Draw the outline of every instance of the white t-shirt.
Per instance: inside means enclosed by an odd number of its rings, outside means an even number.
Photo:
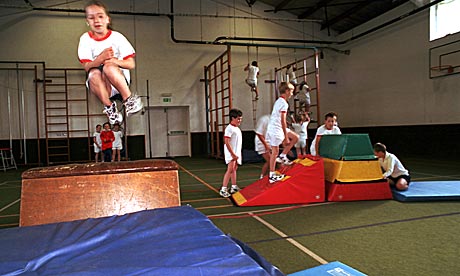
[[[97,138],[96,139],[96,143],[100,146],[102,145],[102,141],[100,137],[100,132],[95,131],[93,137]],[[95,147],[98,145],[94,144]]]
[[[311,145],[310,150],[311,155],[315,156],[317,155],[316,150],[316,146],[315,148],[317,137],[319,136],[335,134],[342,134],[340,130],[337,126],[332,126],[334,127],[330,130],[325,127],[325,125],[321,125],[317,130],[314,140],[313,140]]]
[[[270,121],[270,115],[264,115],[258,119],[257,124],[255,129],[255,133],[261,135],[265,138],[267,131],[268,125]],[[262,154],[266,152],[265,146],[264,145],[257,135],[255,135],[255,150],[260,154]]]
[[[300,123],[293,123],[292,126],[293,127],[295,132],[299,135],[299,140],[302,139],[307,139],[308,137],[307,129],[309,122],[307,121]]]
[[[275,132],[281,132],[283,133],[281,120],[281,116],[282,112],[287,114],[288,108],[289,106],[285,98],[281,97],[279,97],[275,102],[273,108],[270,118],[269,124],[267,129],[267,133],[270,132],[274,133]]]
[[[122,144],[122,142],[123,132],[119,130],[120,131],[113,131],[115,139],[112,146],[113,149],[123,149]]]
[[[238,161],[237,159],[238,164],[242,165],[242,153],[241,155],[242,147],[242,133],[239,127],[234,126],[230,124],[225,128],[224,134],[224,138],[230,138],[229,142],[232,149],[234,153],[238,156]],[[227,164],[232,161],[232,157],[229,150],[228,150],[226,145],[224,143],[224,153],[226,164]]]
[[[292,84],[296,85],[297,83],[297,81],[295,73],[292,67],[288,68],[290,69],[286,69],[286,81],[291,83]]]
[[[257,81],[257,75],[259,71],[259,68],[255,66],[251,65],[249,65],[248,68],[248,78],[246,79],[250,80]]]
[[[103,39],[97,39],[92,36],[92,32],[87,32],[82,35],[79,42],[78,49],[78,57],[81,63],[93,61],[99,56],[104,49],[112,47],[114,53],[114,57],[120,60],[125,60],[131,57],[135,57],[135,51],[130,42],[120,33],[115,31],[109,30],[108,34]],[[122,71],[128,83],[130,83],[130,73],[128,69],[123,69],[122,67]]]
[[[285,98],[280,97],[275,101],[272,112],[270,116],[270,121],[267,130],[266,138],[268,143],[272,146],[279,146],[283,141],[285,139],[281,121],[281,114],[283,113],[287,114],[288,108],[289,106]]]
[[[394,154],[387,152],[386,152],[384,160],[383,158],[379,158],[379,162],[381,167],[382,167],[385,172],[383,174],[383,178],[387,178],[390,176],[395,178],[401,175],[409,175],[409,171],[406,169],[404,167],[400,161]]]
[[[306,104],[310,105],[311,102],[310,97],[309,87],[305,84],[303,85],[302,85],[299,92],[296,96],[300,101],[301,103],[305,102]]]

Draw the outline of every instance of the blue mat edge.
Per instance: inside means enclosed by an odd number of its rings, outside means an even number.
[[[343,275],[341,274],[333,274],[329,273],[324,269],[339,268],[344,268],[346,269],[345,273],[347,273],[352,272],[354,276],[360,276],[365,275],[363,276],[367,275],[349,266],[338,261],[334,261],[329,263],[318,266],[301,271],[296,272],[291,274],[288,274],[288,276],[304,276],[319,275],[317,276],[326,275]],[[317,274],[321,272],[325,272],[320,274]],[[342,274],[345,275],[350,275],[348,274]]]
[[[456,180],[450,180],[446,181],[414,181],[409,185],[409,189],[405,191],[399,191],[395,189],[392,189],[393,199],[402,202],[410,202],[433,201],[451,201],[460,200],[460,181]],[[424,195],[411,195],[411,186],[418,185],[424,184],[422,183],[431,184],[438,183],[442,185],[442,183],[455,184],[459,184],[459,189],[457,194],[431,195],[430,194]]]

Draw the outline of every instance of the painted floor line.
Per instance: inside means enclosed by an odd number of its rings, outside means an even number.
[[[451,216],[460,215],[460,212],[454,212],[450,213],[432,215],[403,219],[390,221],[380,222],[369,224],[353,226],[334,229],[327,230],[308,233],[302,234],[293,235],[280,238],[267,239],[254,241],[249,241],[245,243],[250,244],[268,242],[290,238],[294,238],[312,236],[339,232],[359,229],[363,229],[372,227],[402,223],[422,220],[436,218]]]
[[[196,175],[191,172],[183,167],[184,166],[178,165],[181,170],[182,170],[188,174],[193,177],[201,183],[213,191],[216,191],[214,192],[219,193],[219,191],[217,189],[210,185],[206,182],[200,178]]]
[[[253,218],[257,220],[274,232],[299,249],[303,252],[322,264],[327,264],[328,262],[316,254],[315,253],[293,239],[288,237],[285,233],[281,231],[263,219],[255,215],[251,212],[248,214],[251,214]]]
[[[19,217],[19,214],[12,214],[10,215],[0,215],[0,218],[6,218],[15,217]]]
[[[218,205],[214,206],[200,207],[193,207],[197,210],[213,209],[219,208],[234,207],[234,205]]]
[[[218,197],[214,198],[209,198],[201,199],[187,200],[183,200],[180,202],[184,203],[201,202],[210,201],[227,200],[226,198],[221,197]]]
[[[12,206],[17,203],[20,202],[20,199],[17,199],[17,200],[7,205],[0,209],[0,213],[1,212]]]
[[[21,181],[19,180],[14,180],[10,181],[5,181],[0,183],[0,186],[5,185],[11,183],[16,183],[21,184]]]
[[[285,209],[289,209],[293,207],[291,206],[286,206],[282,207],[273,208],[258,210],[249,212],[247,211],[238,212],[226,213],[216,214],[212,215],[208,215],[207,217],[212,219],[213,217],[232,216],[243,215],[251,213],[263,213],[272,211],[276,211]],[[302,208],[307,207],[312,207],[316,206],[333,204],[336,202],[323,202],[321,203],[316,203],[305,205],[298,208]]]

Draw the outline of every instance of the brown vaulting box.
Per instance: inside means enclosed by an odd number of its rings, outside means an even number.
[[[142,160],[122,162],[75,164],[30,169],[22,174],[22,185],[20,215],[20,226],[26,226],[108,216],[119,215],[149,209],[178,206],[180,205],[180,199],[178,173],[178,166],[175,162],[168,160]]]

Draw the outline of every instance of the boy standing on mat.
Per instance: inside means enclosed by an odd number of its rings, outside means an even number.
[[[111,29],[111,19],[108,14],[106,6],[100,1],[90,1],[85,7],[86,23],[90,27],[90,31],[83,34],[80,38],[78,49],[78,57],[87,74],[87,86],[90,91],[96,95],[105,107],[103,112],[107,114],[110,124],[122,123],[123,117],[117,108],[116,103],[109,99],[119,93],[124,104],[127,115],[133,114],[141,110],[143,106],[140,98],[132,94],[129,88],[130,78],[130,74],[129,70],[135,68],[135,60],[134,62],[135,51],[131,44],[122,34]]]
[[[411,178],[408,170],[404,168],[404,167],[398,158],[393,154],[386,151],[386,146],[381,143],[376,143],[374,146],[374,153],[376,157],[378,157],[380,165],[383,171],[383,178],[388,180],[389,184],[394,187],[398,190],[403,191],[408,189]]]
[[[272,183],[283,179],[284,175],[275,171],[277,162],[287,165],[291,165],[292,163],[287,157],[286,155],[298,140],[298,136],[294,133],[288,130],[287,125],[286,118],[289,106],[287,101],[293,95],[294,87],[291,83],[281,82],[279,88],[280,97],[276,101],[274,104],[266,134],[266,139],[271,147],[271,152],[269,168],[269,182]],[[285,147],[282,153],[278,157],[279,147],[282,143]]]
[[[240,190],[236,183],[236,173],[238,166],[242,164],[242,156],[241,152],[242,148],[242,135],[241,131],[239,127],[241,123],[242,117],[242,111],[236,109],[232,109],[229,111],[230,123],[225,129],[224,136],[224,149],[225,161],[227,165],[227,169],[224,175],[223,182],[222,186],[219,193],[221,196],[226,198],[231,196],[231,194],[235,193]],[[229,193],[227,188],[229,180],[231,180],[232,185]]]

